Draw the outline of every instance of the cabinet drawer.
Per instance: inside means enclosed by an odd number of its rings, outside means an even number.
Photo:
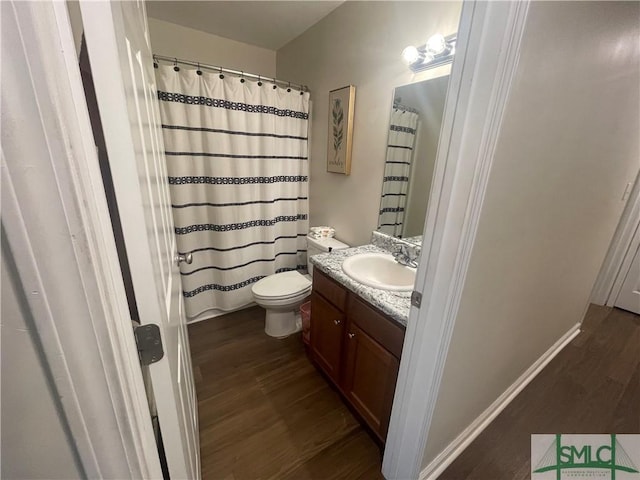
[[[387,318],[381,313],[368,305],[354,295],[350,295],[348,300],[347,313],[350,322],[354,323],[368,334],[371,338],[375,340],[394,355],[398,360],[401,356],[405,329],[391,320]]]
[[[313,272],[313,291],[322,295],[327,300],[340,310],[345,311],[347,295],[346,289],[335,281],[331,279],[317,268],[315,268]]]

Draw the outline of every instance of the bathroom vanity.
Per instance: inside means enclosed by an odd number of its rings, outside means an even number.
[[[351,255],[364,252],[382,250],[372,245],[312,257],[314,268],[311,308],[310,356],[313,362],[337,388],[345,400],[368,426],[381,442],[385,443],[388,427],[409,310],[410,292],[393,293],[360,285],[348,278],[340,269],[343,259]],[[374,306],[370,300],[375,300],[378,305]]]

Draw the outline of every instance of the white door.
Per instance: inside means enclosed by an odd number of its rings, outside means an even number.
[[[176,246],[156,93],[153,64],[144,1],[104,2],[82,1],[81,8],[87,46],[126,248],[140,320],[142,324],[158,324],[161,332],[165,357],[149,367],[154,396],[170,475],[174,479],[200,479],[197,407],[188,339],[182,301],[180,276],[176,261]]]
[[[615,306],[635,313],[640,315],[640,249],[636,249],[635,255],[632,251],[629,255],[634,255],[628,272],[623,283],[619,294],[615,302]]]

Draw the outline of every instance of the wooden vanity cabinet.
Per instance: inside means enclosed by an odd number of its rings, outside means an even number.
[[[339,310],[326,300],[320,295],[314,292],[311,298],[311,308],[312,316],[310,338],[310,344],[313,358],[316,363],[334,383],[338,384],[340,381],[340,372],[342,352],[342,343],[344,336],[345,317],[343,312]]]
[[[383,443],[386,439],[404,337],[404,328],[316,269],[314,273],[311,313],[311,327],[310,346],[312,360],[338,388],[347,402],[360,416]]]
[[[355,295],[351,295],[348,300],[347,313],[348,319],[345,338],[343,375],[341,387],[345,396],[383,441],[386,437],[397,378],[404,337],[404,329],[381,313],[376,310]]]

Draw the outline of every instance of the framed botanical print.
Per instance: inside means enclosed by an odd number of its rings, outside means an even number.
[[[328,138],[327,151],[327,171],[349,175],[351,168],[351,161],[353,129],[355,98],[355,86],[351,85],[329,92]]]

